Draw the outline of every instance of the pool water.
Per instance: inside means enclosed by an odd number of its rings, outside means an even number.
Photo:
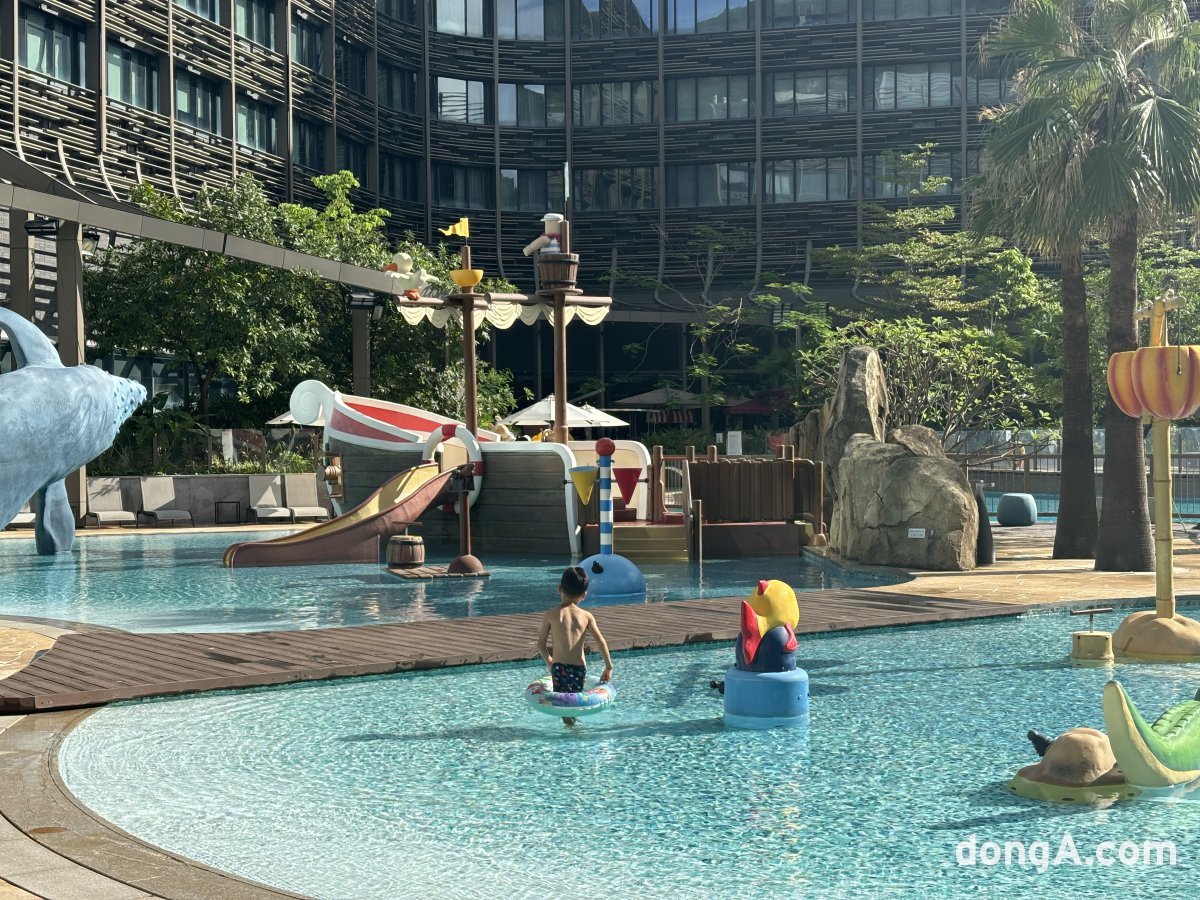
[[[125,704],[99,710],[65,739],[59,760],[67,785],[90,809],[144,840],[224,870],[321,898],[628,897],[715,898],[1035,896],[1054,899],[1184,892],[1200,878],[1200,804],[1135,800],[1106,809],[1049,805],[1013,796],[1004,784],[1018,768],[1037,760],[1025,730],[1055,734],[1079,724],[1102,728],[1101,693],[1108,670],[1072,668],[1065,660],[1075,619],[1049,612],[1008,619],[801,637],[800,656],[812,679],[812,725],[806,730],[737,731],[721,726],[721,698],[707,686],[733,658],[724,644],[616,655],[617,703],[572,731],[524,704],[521,691],[541,670],[532,664],[478,667]],[[959,866],[955,847],[975,835],[976,842],[1047,841],[1055,857],[1067,834],[1085,860],[1101,841],[1174,840],[1177,866],[1048,865],[1044,872],[1017,866]],[[1193,694],[1200,681],[1200,667],[1144,665],[1118,667],[1117,676],[1148,715]],[[1098,618],[1100,627],[1116,626],[1117,613]]]
[[[262,532],[108,536],[80,539],[72,555],[39,558],[31,540],[0,540],[0,617],[17,616],[82,622],[134,631],[243,631],[333,627],[509,613],[544,609],[556,602],[555,587],[568,558],[521,559],[490,557],[485,560],[493,577],[486,579],[403,580],[387,574],[383,566],[361,565],[225,569],[221,562],[224,549],[235,541],[262,538]],[[877,585],[889,580],[844,572],[819,561],[793,557],[709,562],[701,568],[682,563],[647,563],[648,602],[748,594],[760,578],[778,578],[801,590]]]

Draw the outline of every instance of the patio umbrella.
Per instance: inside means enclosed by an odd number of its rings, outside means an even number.
[[[613,405],[621,407],[662,407],[693,408],[700,407],[703,403],[691,392],[669,387],[659,388],[637,395],[617,400]]]
[[[547,397],[502,419],[501,423],[507,425],[544,427],[553,423],[555,402],[552,394]],[[568,403],[566,407],[566,420],[564,425],[568,427],[596,427],[595,419],[581,408]]]
[[[629,423],[619,418],[609,414],[588,404],[583,404],[580,408],[586,413],[593,418],[593,427],[607,428],[608,427],[629,427]]]

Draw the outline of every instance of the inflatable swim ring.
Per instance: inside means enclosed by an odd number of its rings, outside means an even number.
[[[595,675],[587,677],[584,692],[555,692],[552,688],[552,678],[548,675],[531,683],[527,688],[524,695],[527,702],[540,712],[561,717],[580,717],[597,713],[612,703],[615,698],[615,690],[611,682],[601,683]]]

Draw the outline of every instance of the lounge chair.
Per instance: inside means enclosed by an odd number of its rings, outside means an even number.
[[[284,474],[285,499],[293,515],[294,520],[309,519],[323,520],[329,518],[329,511],[319,504],[315,474]]]
[[[282,497],[282,485],[280,476],[248,475],[250,500],[248,518],[252,522],[262,522],[273,521],[294,522],[295,518],[291,509],[285,506]]]
[[[88,510],[84,517],[84,528],[94,521],[95,526],[137,524],[137,514],[126,509],[122,499],[120,477],[96,477],[88,479]]]
[[[177,508],[173,478],[169,476],[140,477],[142,500],[137,516],[139,523],[144,518],[149,520],[151,524],[157,526],[166,524],[177,525],[184,522],[190,526],[194,524],[191,511]]]
[[[36,516],[30,509],[29,504],[26,504],[14,517],[7,527],[11,528],[24,527],[33,527],[36,522]]]

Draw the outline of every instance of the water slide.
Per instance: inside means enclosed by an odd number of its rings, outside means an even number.
[[[436,463],[423,463],[406,470],[391,478],[359,505],[341,515],[296,533],[269,540],[245,542],[231,545],[224,554],[224,566],[229,567],[358,563],[380,563],[387,539],[403,531],[405,526],[416,522],[443,490],[455,470],[440,472]]]

